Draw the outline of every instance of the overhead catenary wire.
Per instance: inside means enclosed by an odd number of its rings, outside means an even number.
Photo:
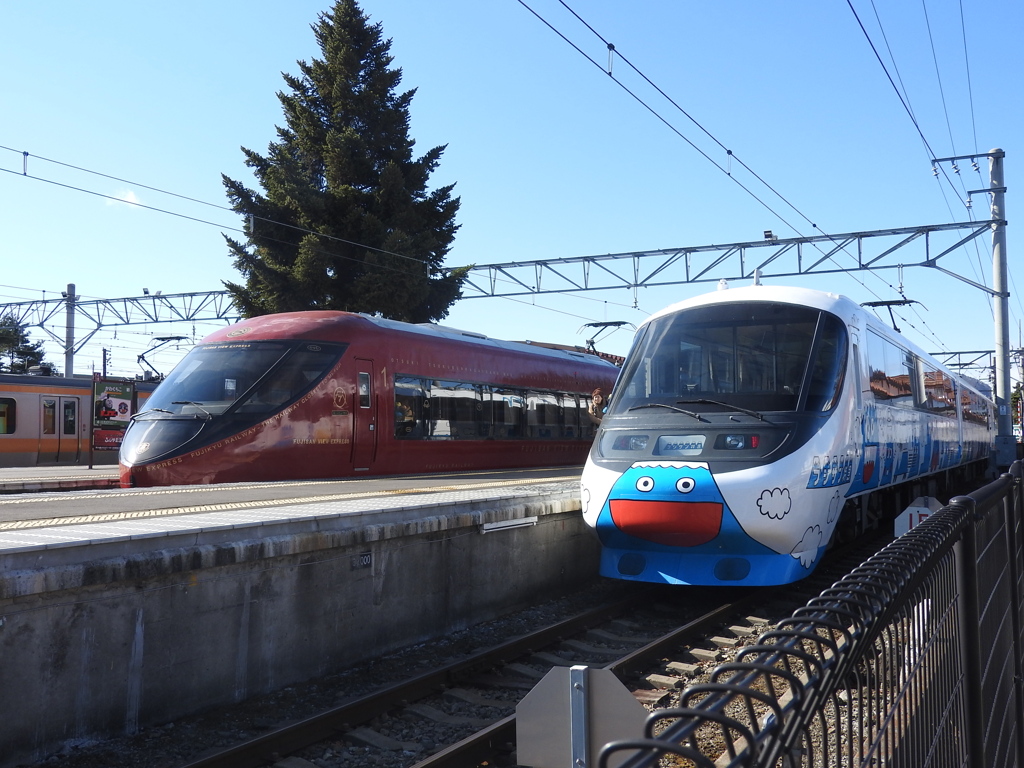
[[[831,239],[831,235],[824,231],[790,201],[746,164],[730,149],[633,64],[614,44],[602,35],[563,0],[559,0],[560,4],[604,44],[609,52],[609,65],[607,69],[584,51],[538,12],[523,0],[516,0],[527,10],[578,53],[607,75],[624,91],[696,151],[787,226],[802,237],[803,233],[769,205],[748,187],[733,176],[730,169],[725,168],[685,135],[668,120],[617,77],[613,73],[610,63],[613,56],[619,58],[656,91],[722,149],[730,161],[734,160],[757,180],[815,229]],[[851,272],[849,276],[869,293],[877,298],[882,298]],[[871,274],[893,291],[901,291],[873,270]],[[918,327],[901,316],[901,321],[921,333]],[[845,247],[839,247],[841,251],[851,258],[856,258],[847,252]],[[927,328],[927,324],[914,308],[922,324]],[[829,255],[828,260],[840,266],[833,256]],[[815,243],[814,248],[825,254]]]
[[[929,161],[933,161],[937,156],[926,137],[910,103],[910,98],[891,47],[875,2],[871,0],[871,6],[897,80],[901,83],[898,87],[865,26],[853,5],[852,0],[846,1],[860,29],[918,134],[927,153]],[[927,33],[953,156],[957,154],[944,90],[927,7],[922,0],[922,5]],[[961,0],[960,5],[960,24],[967,80],[974,150],[978,151],[976,125],[963,8]],[[977,265],[976,276],[980,282],[985,282],[985,268],[982,262],[978,241],[974,239],[973,244]],[[970,219],[976,221],[973,210],[969,203],[969,195],[959,169],[955,169],[964,194],[962,199]],[[951,189],[959,195],[943,164],[934,170],[938,182],[939,170]],[[953,213],[944,189],[940,183],[939,188],[951,217]],[[994,318],[994,310],[991,296],[986,296],[990,313]],[[972,166],[980,177],[980,169],[976,161]],[[968,258],[972,270],[975,266]],[[914,308],[915,313],[920,317],[920,313]]]
[[[236,214],[232,208],[155,187],[38,155],[31,155],[27,152],[0,145],[0,149],[20,154],[25,158],[29,157],[88,174],[94,175],[201,205]],[[113,201],[233,231],[245,234],[244,229],[229,226],[165,209],[59,182],[28,173],[26,165],[21,172],[4,168],[0,169],[10,174],[23,176]],[[354,246],[386,255],[409,260],[424,265],[426,260],[376,247],[291,224],[251,214],[246,214],[250,221],[258,221],[279,226],[332,241]],[[283,241],[262,236],[261,239],[287,244]],[[360,261],[346,257],[339,257],[355,261]]]

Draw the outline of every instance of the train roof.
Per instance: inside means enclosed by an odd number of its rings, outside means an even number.
[[[361,325],[367,324],[381,330],[500,349],[564,360],[573,359],[591,364],[617,368],[614,364],[587,350],[556,348],[562,345],[546,345],[540,342],[521,342],[495,339],[479,333],[429,323],[413,324],[364,314],[339,311],[311,311],[265,315],[245,320],[205,336],[200,343],[206,343],[250,339],[278,339],[295,338],[324,341],[339,340],[339,332],[345,329],[349,335]]]
[[[764,285],[752,285],[735,288],[724,288],[678,302],[652,314],[644,323],[659,317],[697,306],[748,301],[789,303],[821,309],[825,309],[842,316],[848,311],[862,312],[861,308],[854,302],[841,294],[804,288]]]

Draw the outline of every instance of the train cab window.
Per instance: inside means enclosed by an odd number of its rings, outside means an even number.
[[[56,409],[57,405],[55,399],[44,398],[42,401],[42,434],[47,435],[56,435]]]
[[[762,304],[718,304],[685,310],[653,320],[631,354],[609,406],[609,414],[621,413],[633,408],[700,400],[713,400],[758,410],[794,410],[797,405],[821,313],[816,309],[784,304],[766,303]]]
[[[17,405],[15,400],[11,398],[0,398],[0,434],[12,434],[16,431],[17,421]]]
[[[297,350],[265,375],[252,389],[251,393],[235,409],[240,413],[272,413],[295,400],[309,389],[332,365],[336,357],[334,352],[322,349],[319,345],[312,345],[313,348],[302,348]],[[230,393],[233,398],[237,389],[237,382],[226,379],[231,384],[230,389],[225,388],[225,394]]]
[[[149,412],[208,418],[222,414],[227,411],[256,417],[296,398],[302,391],[306,391],[327,372],[344,352],[347,345],[269,341],[243,342],[233,341],[200,345],[191,350],[160,385],[146,403]]]
[[[844,325],[838,318],[823,313],[813,358],[811,362],[805,409],[812,412],[823,412],[831,410],[837,403],[843,386],[847,364],[847,353],[848,335]]]

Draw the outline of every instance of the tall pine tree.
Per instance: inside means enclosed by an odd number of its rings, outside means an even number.
[[[458,228],[454,221],[460,202],[450,194],[455,184],[428,191],[427,184],[445,148],[438,146],[414,159],[414,141],[409,138],[409,106],[415,90],[397,93],[402,70],[391,67],[390,40],[383,39],[381,24],[370,24],[355,0],[337,0],[331,11],[322,14],[312,30],[324,58],[298,62],[301,76],[283,75],[290,92],[278,92],[286,123],[264,156],[243,147],[245,159],[263,190],[261,194],[228,177],[222,177],[233,209],[244,216],[245,243],[226,237],[236,268],[245,277],[245,284],[223,283],[245,316],[310,309],[335,309],[372,313],[412,323],[441,320],[458,297],[467,269],[445,270],[442,265]]]

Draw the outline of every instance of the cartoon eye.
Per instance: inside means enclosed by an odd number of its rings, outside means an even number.
[[[694,479],[689,477],[680,478],[676,483],[676,490],[685,494],[691,492],[694,488],[696,484]]]
[[[651,492],[654,488],[654,479],[648,476],[643,476],[637,480],[636,485],[637,490],[646,493]]]

